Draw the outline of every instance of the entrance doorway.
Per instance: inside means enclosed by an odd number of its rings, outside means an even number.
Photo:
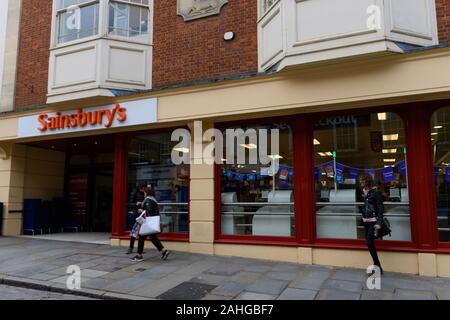
[[[38,142],[31,145],[58,151],[65,152],[66,158],[64,184],[64,208],[60,214],[60,230],[64,233],[106,233],[111,234],[112,228],[112,215],[114,172],[114,136],[101,136],[99,137],[92,137],[51,141]]]

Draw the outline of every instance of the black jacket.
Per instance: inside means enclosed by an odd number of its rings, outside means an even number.
[[[160,214],[159,207],[156,201],[155,201],[149,197],[145,198],[141,206],[141,209],[147,212],[147,216],[153,217],[155,216],[159,216]]]
[[[382,195],[380,191],[376,188],[374,188],[367,193],[367,195],[362,195],[364,203],[362,210],[362,218],[367,219],[376,218],[377,223],[381,224],[383,220],[384,208]]]

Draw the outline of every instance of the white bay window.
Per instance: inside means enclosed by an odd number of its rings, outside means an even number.
[[[50,55],[48,94],[48,104],[84,98],[92,98],[100,96],[114,97],[118,92],[145,90],[151,89],[152,56],[153,38],[153,0],[53,0],[52,37]]]

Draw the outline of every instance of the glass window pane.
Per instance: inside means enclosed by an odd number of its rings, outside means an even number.
[[[293,140],[291,128],[285,123],[276,123],[244,127],[240,133],[236,132],[236,136],[228,136],[225,131],[224,155],[227,160],[222,166],[221,189],[222,213],[221,230],[224,235],[282,236],[287,237],[295,236],[294,211],[294,191]],[[248,155],[242,161],[238,159],[239,149]],[[272,141],[280,145],[277,151],[271,147]],[[260,132],[267,132],[267,139],[261,139]],[[267,146],[267,152],[260,151],[265,141]],[[258,154],[257,159],[252,156],[253,162],[250,156],[251,152]],[[276,135],[273,130],[279,130],[279,140]],[[230,153],[235,148],[235,155],[233,158]],[[231,128],[232,132],[242,128]],[[227,146],[227,144],[233,144],[233,148]],[[245,139],[245,131],[248,135]]]
[[[130,4],[116,3],[118,2],[110,1],[109,18],[109,30],[110,34],[118,35],[128,37],[136,37],[148,34],[149,13],[149,9]],[[136,0],[131,2],[142,4],[140,0]]]
[[[432,149],[434,169],[433,173],[435,178],[436,190],[437,216],[438,221],[439,241],[442,242],[450,242],[450,108],[445,108],[439,110],[433,114],[431,127],[432,131],[431,139],[432,141]]]
[[[97,3],[91,5],[82,7],[79,12],[79,15],[74,11],[61,12],[58,16],[59,25],[58,34],[58,43],[63,43],[91,36],[98,34],[99,5]]]
[[[314,137],[314,145],[316,196],[317,238],[356,239],[365,239],[365,229],[362,221],[363,199],[363,192],[359,183],[359,177],[363,174],[368,174],[372,176],[374,181],[374,187],[381,192],[384,203],[384,215],[390,222],[393,230],[392,237],[386,236],[385,240],[411,241],[409,202],[409,197],[407,179],[407,168],[404,127],[402,119],[394,113],[381,113],[358,116],[352,115],[325,118],[315,124]]]
[[[139,186],[151,186],[155,191],[155,197],[159,203],[163,228],[162,232],[169,233],[187,233],[189,230],[188,208],[189,166],[185,165],[177,166],[172,163],[171,158],[172,149],[177,143],[171,142],[171,133],[165,134],[152,134],[136,137],[130,142],[128,155],[128,189],[127,212],[126,224],[127,230],[131,230],[138,215],[137,210],[136,203],[142,201],[143,194],[139,190]]]

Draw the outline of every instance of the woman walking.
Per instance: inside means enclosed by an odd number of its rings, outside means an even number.
[[[382,195],[380,190],[375,186],[371,174],[360,176],[360,187],[361,187],[364,204],[362,208],[362,218],[365,229],[365,233],[368,249],[373,260],[374,265],[380,268],[381,275],[384,273],[379,259],[375,245],[375,239],[379,238],[379,234],[383,221],[384,208]]]
[[[139,236],[138,249],[138,254],[132,260],[136,262],[140,262],[144,261],[143,254],[146,238],[149,237],[153,244],[158,250],[161,254],[161,259],[166,261],[170,254],[169,250],[166,250],[156,234],[148,236]],[[152,217],[159,216],[160,214],[157,201],[154,197],[154,193],[153,189],[144,186],[143,190],[145,198],[141,205],[141,209],[146,212],[146,217]]]

